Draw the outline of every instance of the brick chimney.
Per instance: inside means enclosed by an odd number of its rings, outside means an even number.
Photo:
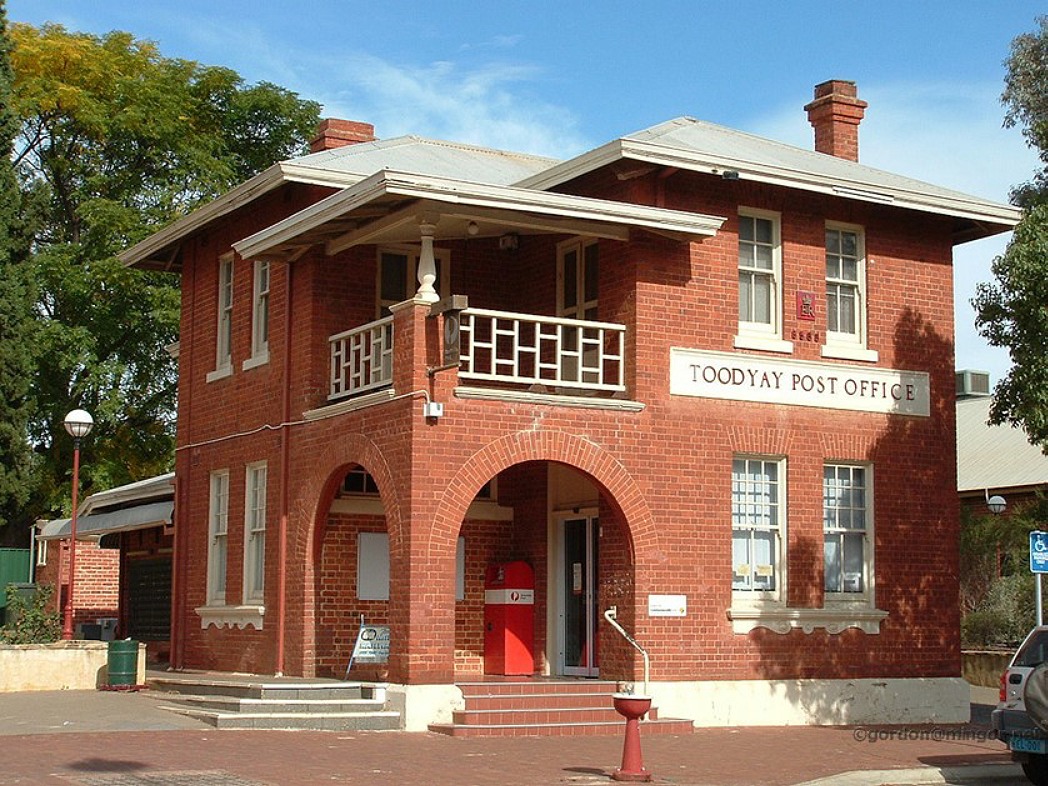
[[[375,141],[374,128],[372,124],[333,118],[329,118],[321,121],[318,127],[317,134],[310,144],[310,152],[314,153],[357,143]]]
[[[829,80],[816,86],[814,90],[814,100],[804,108],[815,131],[815,149],[819,152],[858,162],[858,126],[863,118],[868,103],[857,98],[857,89],[854,82],[842,80]]]

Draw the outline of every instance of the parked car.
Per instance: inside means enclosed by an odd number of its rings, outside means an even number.
[[[1007,744],[1013,756],[1021,765],[1028,779],[1036,786],[1048,786],[1048,625],[1040,625],[1032,630],[1018,649],[1009,666],[1001,677],[999,704],[992,714],[992,724],[1000,739]]]

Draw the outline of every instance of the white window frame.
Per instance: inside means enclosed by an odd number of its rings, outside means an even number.
[[[48,553],[48,541],[36,537],[35,544],[36,548],[35,561],[35,567],[44,567],[47,565]]]
[[[387,245],[378,248],[376,256],[376,318],[388,317],[390,306],[414,298],[419,286],[418,279],[418,265],[421,252],[419,247],[408,245]],[[384,254],[405,256],[405,290],[402,297],[398,300],[387,299],[383,297],[382,275],[383,269],[382,259]],[[451,291],[450,284],[451,272],[450,251],[446,249],[433,249],[438,278],[434,285],[441,298],[449,297]]]
[[[771,222],[772,236],[771,247],[773,268],[769,271],[762,268],[746,267],[737,261],[737,277],[736,282],[741,300],[741,285],[738,280],[742,273],[746,272],[771,278],[770,295],[770,323],[743,320],[741,310],[737,313],[738,331],[733,344],[737,348],[789,353],[793,352],[793,343],[783,339],[783,271],[781,229],[781,216],[779,212],[740,207],[737,249],[740,253],[744,242],[741,238],[741,224],[743,219],[765,220]]]
[[[259,461],[247,465],[245,473],[244,553],[243,604],[263,604],[265,585],[265,558],[267,503],[267,462]]]
[[[731,471],[731,497],[732,607],[783,606],[786,596],[787,564],[787,469],[785,457],[743,454],[733,456]],[[735,588],[736,576],[747,575],[751,576],[760,569],[756,562],[752,546],[756,533],[771,533],[774,537],[771,566],[775,580],[773,590]],[[743,478],[748,477],[751,464],[770,465],[776,467],[776,478],[771,496],[763,507],[772,510],[754,510],[753,495],[740,488],[741,479],[737,476],[737,462],[745,462]],[[747,572],[743,573],[743,564],[736,565],[735,552],[736,534],[741,532],[749,533],[749,561],[745,568]],[[759,519],[767,517],[772,519],[770,524],[758,523]]]
[[[252,334],[251,356],[243,362],[242,368],[246,370],[269,362],[269,333],[270,311],[271,265],[268,260],[256,260],[253,265],[252,326]]]
[[[363,601],[388,601],[390,590],[390,570],[389,537],[387,532],[359,532],[357,539],[357,599]],[[456,573],[455,596],[456,601],[462,601],[465,597],[465,537],[459,536],[457,540],[456,553]]]
[[[823,467],[823,506],[824,560],[823,574],[825,588],[828,565],[825,559],[825,543],[828,536],[841,538],[846,534],[859,532],[863,535],[862,586],[862,591],[825,591],[824,595],[826,604],[850,604],[864,606],[873,606],[874,566],[873,468],[868,462],[826,461]],[[853,505],[842,507],[835,505],[831,508],[827,472],[832,469],[836,475],[842,470],[847,470],[850,475],[861,471],[863,481],[861,506]],[[846,509],[850,514],[860,510],[862,517],[862,528],[839,526],[840,516]]]
[[[232,372],[232,328],[234,284],[234,255],[231,253],[220,256],[218,263],[218,279],[216,297],[216,354],[215,369],[207,374],[206,381],[210,382],[229,376]]]
[[[598,320],[599,288],[599,248],[597,239],[580,237],[558,243],[557,248],[557,315],[563,318],[594,321]],[[566,258],[571,252],[575,252],[576,303],[565,304],[565,272]],[[591,298],[586,296],[586,285],[589,279],[586,274],[587,251],[592,248],[597,250],[597,295]]]
[[[826,311],[826,322],[825,342],[821,351],[823,357],[875,362],[878,358],[878,353],[868,348],[868,310],[867,265],[865,232],[862,226],[837,222],[826,222],[824,235],[828,235],[832,232],[854,234],[856,239],[856,281],[851,281],[841,278],[831,278],[827,269],[824,284],[824,307]],[[831,286],[854,286],[856,300],[855,309],[855,333],[831,330],[829,322],[829,290]],[[829,254],[824,240],[823,257],[828,261]]]
[[[209,606],[226,606],[226,593],[228,578],[228,513],[230,482],[230,474],[228,470],[218,470],[210,473],[208,540],[207,600]]]

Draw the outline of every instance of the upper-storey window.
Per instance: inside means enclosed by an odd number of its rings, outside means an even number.
[[[378,265],[378,292],[377,317],[389,316],[391,305],[413,298],[418,289],[418,272],[419,250],[415,248],[384,248],[379,250]],[[445,250],[434,250],[437,279],[433,286],[442,298],[450,294],[449,269],[449,253]]]
[[[221,257],[219,261],[218,276],[217,309],[216,342],[216,362],[214,371],[207,375],[208,381],[226,376],[231,373],[232,343],[233,278],[233,255],[229,254]]]
[[[558,316],[573,319],[596,320],[598,315],[599,247],[596,240],[575,239],[561,244],[558,248]]]
[[[257,259],[254,263],[253,272],[252,330],[251,357],[242,364],[245,369],[268,362],[269,356],[269,306],[270,284],[270,262]]]
[[[822,351],[824,356],[876,361],[876,354],[867,350],[867,305],[865,243],[862,228],[828,223],[825,234],[826,288],[826,344]]]
[[[778,214],[765,211],[746,210],[739,215],[738,266],[738,303],[738,334],[735,341],[737,347],[787,352],[792,351],[792,344],[782,340],[782,259],[780,235],[780,218]]]

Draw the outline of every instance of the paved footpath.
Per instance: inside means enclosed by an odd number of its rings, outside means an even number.
[[[423,784],[435,786],[532,786],[556,784],[583,786],[611,783],[607,775],[621,763],[621,737],[462,739],[422,733],[370,732],[219,731],[159,708],[165,701],[159,693],[61,692],[0,694],[0,785],[76,786],[311,786],[315,784]],[[876,786],[966,782],[1010,786],[1026,783],[1001,744],[987,733],[988,707],[973,704],[974,722],[968,726],[727,728],[698,729],[692,735],[643,737],[644,762],[658,783],[686,786]]]

